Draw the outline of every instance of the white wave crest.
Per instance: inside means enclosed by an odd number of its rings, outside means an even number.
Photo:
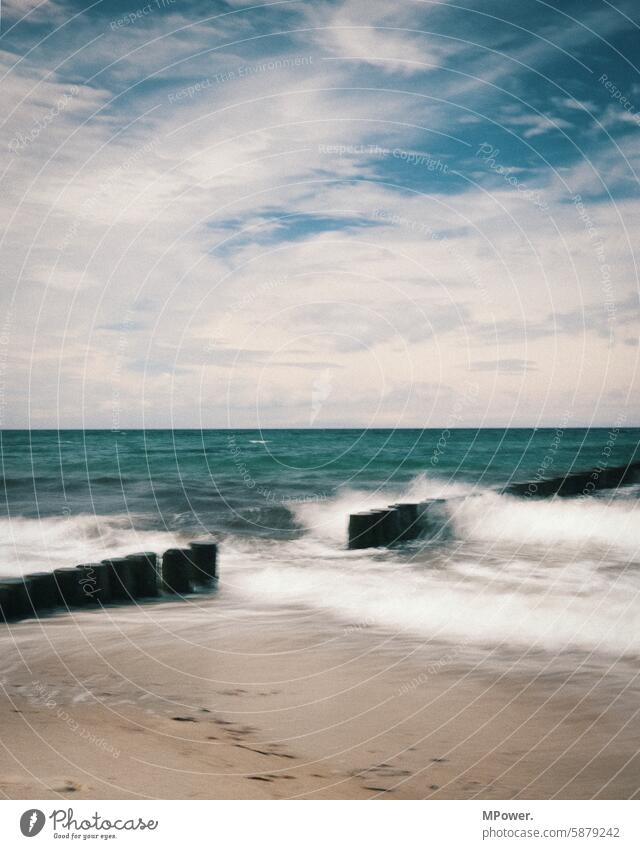
[[[183,540],[180,536],[169,531],[139,530],[134,527],[135,516],[106,516],[82,514],[65,517],[44,517],[39,519],[19,517],[0,519],[0,575],[9,577],[22,575],[34,571],[49,571],[55,569],[127,554],[142,550],[161,551],[173,546],[182,544]]]

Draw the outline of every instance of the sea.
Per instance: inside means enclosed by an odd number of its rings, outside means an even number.
[[[13,576],[145,550],[158,551],[213,535],[220,543],[220,592],[282,610],[303,610],[344,623],[345,628],[373,629],[422,641],[432,640],[556,653],[576,650],[603,657],[636,657],[640,650],[640,486],[632,485],[586,497],[539,499],[504,494],[507,485],[596,468],[620,466],[639,459],[640,429],[616,428],[471,429],[131,430],[5,430],[0,434],[3,510],[0,519],[0,576]],[[441,521],[418,538],[386,549],[347,549],[348,515],[400,501],[422,501],[442,498]]]

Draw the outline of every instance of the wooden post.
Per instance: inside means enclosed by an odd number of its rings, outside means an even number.
[[[379,525],[379,533],[380,545],[385,546],[392,545],[400,541],[402,528],[401,524],[399,511],[392,506],[381,511],[382,515]]]
[[[156,554],[152,552],[143,552],[130,555],[128,555],[126,559],[131,562],[135,589],[134,594],[136,598],[155,597],[159,596],[158,559]]]
[[[373,546],[378,547],[383,547],[387,545],[390,540],[390,524],[388,521],[388,509],[376,509],[371,511],[370,510],[371,522],[370,532]]]
[[[33,615],[30,599],[28,591],[30,582],[28,578],[8,578],[0,581],[0,621],[8,622],[20,620],[29,616]]]
[[[90,603],[101,605],[105,605],[111,601],[111,590],[109,565],[105,562],[95,563],[82,564],[77,567],[80,576],[79,581],[82,591]]]
[[[131,602],[135,597],[136,585],[132,561],[124,557],[109,559],[103,561],[108,567],[112,601],[127,602]]]
[[[209,585],[218,580],[217,544],[213,542],[201,541],[197,541],[190,544],[193,571],[192,576],[195,583],[204,586]]]
[[[190,549],[179,549],[176,548],[167,550],[163,555],[162,560],[162,579],[164,589],[168,592],[182,595],[190,593],[192,588],[191,585],[193,568],[192,553]]]
[[[408,540],[416,538],[419,534],[418,509],[417,503],[398,503],[391,506],[397,510],[398,514],[399,536],[399,540]]]
[[[348,529],[348,548],[353,549],[364,549],[376,546],[376,544],[373,526],[374,515],[373,511],[364,511],[350,515]]]
[[[59,568],[53,572],[57,587],[59,600],[63,607],[68,608],[85,606],[89,603],[89,599],[83,590],[83,586],[80,581],[81,574],[77,568]]]
[[[55,608],[58,603],[58,593],[56,581],[52,572],[37,572],[26,575],[27,585],[27,589],[29,596],[31,605],[34,613],[47,609]]]

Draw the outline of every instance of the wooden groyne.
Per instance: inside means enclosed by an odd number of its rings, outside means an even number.
[[[368,510],[350,515],[348,525],[348,549],[361,549],[392,546],[418,537],[425,532],[441,528],[447,523],[440,508],[445,499],[431,499],[427,501],[415,503],[396,503],[384,508]],[[539,478],[535,480],[511,484],[501,490],[500,494],[523,498],[588,497],[602,491],[640,483],[640,461],[621,466],[607,468],[602,466],[553,478]],[[459,501],[459,496],[445,501],[450,504],[454,501]]]
[[[537,480],[512,484],[504,489],[503,493],[520,497],[549,498],[556,496],[561,497],[588,497],[599,491],[618,488],[624,486],[640,483],[640,462],[633,462],[625,466],[609,467],[599,466],[586,471],[578,472],[552,478],[541,478]]]
[[[92,563],[86,563],[70,568],[60,568],[50,572],[34,572],[19,578],[0,579],[0,622],[11,622],[62,609],[67,610],[103,606],[110,603],[125,604],[158,597],[164,593],[172,596],[189,594],[200,588],[214,588],[218,580],[218,545],[211,541],[197,541],[182,549],[169,549],[160,558],[155,552],[142,552]]]
[[[416,538],[434,525],[439,507],[444,504],[444,499],[433,499],[419,503],[396,503],[384,508],[350,514],[348,526],[348,549],[363,549],[375,547],[386,547]]]

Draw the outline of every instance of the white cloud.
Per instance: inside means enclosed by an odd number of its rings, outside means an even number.
[[[570,129],[572,126],[569,121],[556,117],[552,118],[547,116],[537,115],[523,115],[509,117],[505,123],[516,126],[523,126],[526,128],[523,132],[523,138],[532,138],[549,132]]]
[[[385,0],[345,0],[339,4],[321,3],[310,5],[304,13],[308,24],[317,28],[313,39],[321,49],[338,58],[357,59],[366,64],[407,75],[439,67],[444,59],[451,51],[451,47],[445,47],[444,41],[423,30],[424,23],[429,17],[427,7],[408,4],[403,6],[391,5]]]
[[[69,88],[68,79],[39,67],[11,72],[7,89],[16,108],[1,132],[4,145],[40,121],[42,131],[10,159],[0,202],[9,225],[2,248],[12,345],[6,413],[14,424],[50,424],[53,409],[61,424],[108,424],[116,411],[124,426],[164,423],[226,425],[229,380],[234,425],[254,425],[257,405],[263,423],[308,426],[317,375],[330,371],[332,388],[314,422],[326,426],[343,423],[422,424],[426,404],[435,425],[446,420],[455,388],[471,374],[481,387],[479,414],[495,421],[513,412],[520,423],[562,402],[568,391],[596,399],[604,387],[622,392],[637,380],[625,340],[633,337],[631,296],[637,284],[623,222],[632,245],[638,241],[638,203],[629,199],[591,209],[611,270],[618,333],[612,341],[602,331],[607,296],[592,240],[559,178],[535,173],[528,179],[543,191],[551,212],[547,215],[502,180],[483,192],[487,173],[472,163],[482,185],[452,188],[445,174],[419,191],[418,170],[387,174],[390,159],[369,154],[367,144],[424,151],[426,137],[406,123],[449,131],[454,113],[383,92],[362,94],[353,83],[354,63],[322,62],[323,56],[355,56],[371,75],[372,88],[395,85],[388,73],[415,76],[417,66],[402,60],[440,62],[446,56],[432,38],[399,31],[415,23],[416,5],[398,12],[386,3],[350,3],[306,8],[307,33],[266,41],[259,56],[237,44],[188,62],[189,51],[235,39],[243,25],[227,21],[165,37],[165,28],[187,21],[154,19],[146,33],[131,28],[97,42],[93,60],[118,61],[117,45],[126,56],[91,85],[83,84],[46,125],[42,119]],[[609,182],[629,179],[618,153],[606,149],[589,162],[570,165],[562,175],[573,192],[602,192],[601,175]],[[505,121],[531,140],[569,122],[505,111]],[[312,57],[309,62],[216,81],[213,73],[267,62],[279,55]],[[188,59],[118,99],[117,92],[179,58]],[[473,154],[460,145],[450,154],[465,175]],[[211,84],[171,101],[168,96],[207,78]],[[504,75],[507,66],[491,60],[489,74]],[[439,94],[462,98],[458,82]],[[349,144],[351,152],[341,155],[329,148]]]

